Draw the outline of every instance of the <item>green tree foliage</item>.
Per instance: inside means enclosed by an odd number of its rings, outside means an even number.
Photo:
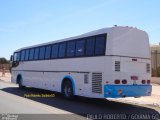
[[[0,64],[9,64],[9,61],[5,58],[0,58]]]

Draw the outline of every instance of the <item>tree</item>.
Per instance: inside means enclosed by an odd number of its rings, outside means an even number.
[[[9,64],[9,61],[5,58],[0,58],[0,64]]]

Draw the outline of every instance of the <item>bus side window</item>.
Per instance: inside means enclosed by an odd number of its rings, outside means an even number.
[[[67,42],[67,57],[74,57],[75,53],[75,41],[71,41]]]
[[[64,58],[65,56],[66,43],[64,42],[65,43],[61,43],[59,47],[59,56],[58,54],[59,58]]]
[[[16,61],[20,61],[20,52],[18,52],[16,57]]]
[[[21,61],[24,61],[25,57],[25,50],[22,50],[21,53]]]
[[[14,53],[13,57],[13,61],[17,61],[17,53]]]
[[[34,59],[34,60],[38,60],[39,52],[39,48],[35,48]]]
[[[34,56],[34,48],[32,49],[30,49],[29,56],[29,60],[33,60]]]
[[[53,59],[58,57],[58,50],[59,44],[53,44],[52,47],[51,58],[53,58]]]
[[[51,46],[47,46],[46,49],[45,55],[45,59],[50,59],[51,53]]]
[[[85,40],[81,39],[83,40],[78,40],[76,43],[76,56],[83,56],[84,54]]]
[[[105,55],[105,46],[106,42],[104,41],[106,41],[104,36],[97,36],[96,39],[95,51],[95,55]]]
[[[39,58],[41,60],[43,60],[45,56],[45,47],[43,46],[44,47],[40,47],[40,51]]]
[[[25,57],[25,61],[27,61],[29,57],[29,50],[26,50]]]
[[[95,42],[95,38],[93,37],[89,37],[91,38],[87,38],[86,45],[86,56],[93,56],[94,54],[94,50]]]

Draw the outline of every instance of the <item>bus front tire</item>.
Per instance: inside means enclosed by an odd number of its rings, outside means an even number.
[[[74,97],[72,83],[68,80],[64,82],[63,87],[63,94],[66,99],[72,100]]]
[[[25,86],[23,86],[21,77],[20,79],[18,79],[19,90],[20,88],[21,90],[25,88]]]

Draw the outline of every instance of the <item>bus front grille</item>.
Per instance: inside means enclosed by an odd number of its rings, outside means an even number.
[[[92,92],[95,93],[102,93],[102,73],[92,73]]]

